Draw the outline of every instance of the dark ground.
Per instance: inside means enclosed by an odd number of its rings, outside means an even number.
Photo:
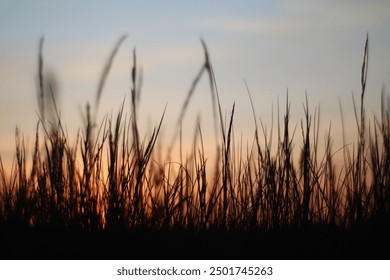
[[[344,259],[361,260],[380,259],[390,259],[390,229],[384,226],[362,225],[347,229],[340,229],[336,227],[322,226],[313,226],[297,229],[289,228],[267,231],[244,232],[236,231],[232,232],[210,231],[198,233],[178,230],[174,231],[153,231],[141,230],[137,231],[97,232],[85,232],[78,230],[66,231],[49,227],[33,230],[14,227],[0,227],[0,259],[70,259],[80,260],[89,259],[242,259],[314,259],[318,260],[331,259],[335,260]]]

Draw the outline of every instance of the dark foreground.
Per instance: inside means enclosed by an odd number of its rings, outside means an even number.
[[[178,230],[174,231],[150,231],[146,230],[132,231],[102,232],[65,231],[50,227],[32,230],[4,228],[0,231],[0,236],[2,244],[0,250],[1,259],[103,259],[203,259],[285,259],[390,259],[390,229],[383,226],[363,225],[348,229],[342,229],[326,226],[312,226],[298,229],[290,228],[268,231],[241,232],[237,231],[232,232],[210,231],[198,233]]]

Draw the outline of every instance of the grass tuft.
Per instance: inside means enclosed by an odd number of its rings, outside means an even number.
[[[320,107],[311,112],[306,94],[301,123],[301,141],[298,164],[294,160],[294,149],[296,126],[291,131],[289,95],[287,91],[285,113],[280,117],[278,101],[277,144],[273,147],[273,126],[269,132],[262,122],[260,131],[254,104],[247,83],[245,83],[254,121],[253,140],[245,147],[246,140],[235,141],[234,127],[235,103],[232,106],[228,120],[224,120],[216,81],[206,44],[201,40],[205,59],[190,88],[179,114],[172,142],[169,146],[167,160],[157,158],[163,148],[157,144],[160,131],[167,108],[163,110],[161,117],[149,137],[141,137],[137,120],[142,81],[134,49],[131,75],[130,112],[126,112],[124,100],[114,118],[106,115],[98,126],[96,122],[97,112],[104,85],[116,54],[126,35],[119,38],[105,65],[98,85],[93,114],[90,104],[86,104],[82,126],[73,145],[64,131],[54,88],[49,86],[49,93],[45,92],[43,69],[43,36],[39,43],[38,66],[38,100],[39,114],[32,157],[31,170],[27,170],[27,155],[23,136],[17,128],[15,134],[16,148],[11,173],[7,176],[0,156],[0,230],[12,228],[37,230],[53,226],[68,232],[172,232],[176,231],[206,233],[210,236],[215,233],[232,234],[238,231],[263,233],[294,228],[301,229],[318,226],[348,229],[365,224],[390,225],[390,99],[382,92],[381,115],[370,120],[366,117],[364,105],[368,67],[368,35],[366,36],[361,74],[360,111],[352,98],[358,134],[356,142],[351,145],[345,143],[343,112],[340,104],[341,119],[343,126],[343,146],[334,152],[331,123],[326,131],[324,149],[319,148],[320,120]],[[192,148],[188,157],[183,159],[181,141],[181,126],[190,101],[204,72],[208,75],[213,110],[217,155],[213,163],[205,153],[201,124],[197,121]],[[171,162],[170,157],[178,135],[180,139],[180,162]],[[53,105],[54,115],[48,120],[47,93]],[[335,164],[335,156],[342,152],[343,162]]]

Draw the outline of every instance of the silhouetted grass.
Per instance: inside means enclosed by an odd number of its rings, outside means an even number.
[[[323,154],[319,154],[318,144],[320,117],[319,108],[311,114],[306,96],[301,124],[301,141],[298,164],[293,159],[297,128],[290,129],[290,105],[287,94],[285,113],[280,121],[278,103],[277,145],[272,149],[273,128],[268,134],[262,122],[260,131],[249,88],[248,94],[254,117],[254,136],[246,154],[233,147],[242,147],[243,143],[234,142],[234,103],[227,121],[223,116],[215,78],[206,45],[202,40],[205,60],[189,91],[181,111],[166,160],[162,162],[155,157],[157,141],[165,112],[149,137],[141,138],[138,127],[138,105],[142,81],[137,67],[135,49],[133,55],[134,62],[131,73],[131,105],[129,118],[123,102],[115,118],[106,115],[100,124],[96,123],[99,101],[117,50],[126,37],[121,37],[110,55],[100,80],[94,105],[86,104],[82,126],[73,145],[64,131],[56,101],[56,95],[50,85],[46,91],[43,70],[43,38],[40,42],[38,70],[39,87],[38,92],[39,116],[30,171],[27,168],[24,139],[17,128],[15,133],[16,145],[15,160],[8,177],[0,157],[0,231],[3,237],[3,257],[18,258],[56,257],[61,258],[117,258],[118,254],[127,258],[190,258],[196,253],[206,253],[205,258],[245,258],[254,253],[255,258],[377,258],[383,255],[376,250],[389,247],[386,228],[390,225],[390,100],[382,93],[381,116],[368,123],[364,108],[364,99],[366,92],[368,53],[368,35],[362,64],[360,110],[353,99],[358,134],[356,141],[352,146],[345,144],[337,151],[333,150],[330,125],[328,130]],[[191,97],[202,75],[208,75],[214,115],[217,154],[214,163],[205,158],[201,125],[197,123],[192,152],[186,159],[177,163],[170,160],[176,138],[181,136],[181,124]],[[337,153],[342,153],[345,161],[336,164],[333,157]],[[208,174],[208,165],[214,166],[214,174]],[[49,107],[54,108],[54,114],[46,114]]]

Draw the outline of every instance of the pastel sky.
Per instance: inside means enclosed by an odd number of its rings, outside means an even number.
[[[284,108],[287,88],[292,112],[292,127],[304,116],[302,106],[307,92],[311,111],[320,103],[321,109],[321,140],[331,121],[334,138],[341,134],[340,125],[339,99],[343,105],[346,120],[354,130],[352,94],[359,100],[361,67],[365,37],[369,34],[369,58],[366,109],[369,116],[379,113],[381,89],[390,87],[390,5],[388,0],[360,1],[339,0],[323,1],[302,0],[298,1],[223,1],[219,0],[177,1],[15,1],[1,0],[0,7],[0,153],[5,163],[11,163],[15,145],[14,135],[16,125],[26,137],[27,145],[33,146],[33,133],[38,119],[37,84],[39,39],[43,35],[45,39],[43,49],[45,74],[55,76],[61,107],[61,115],[68,132],[73,135],[81,125],[80,112],[88,101],[93,103],[102,69],[117,40],[124,34],[128,36],[117,53],[104,89],[99,109],[100,117],[107,113],[115,114],[124,98],[129,109],[130,75],[132,63],[132,50],[136,48],[138,64],[142,68],[144,80],[142,88],[139,118],[142,136],[157,124],[166,104],[167,109],[162,138],[171,139],[175,123],[188,91],[204,60],[201,38],[206,42],[214,69],[223,112],[228,117],[234,101],[236,106],[234,125],[235,137],[247,137],[250,143],[254,133],[254,125],[244,79],[249,85],[257,115],[270,129],[272,112],[276,121],[277,101]],[[203,77],[193,97],[183,121],[183,133],[191,140],[199,115],[205,139],[214,139],[211,99],[206,77]],[[341,146],[340,142],[335,142],[335,150]]]

